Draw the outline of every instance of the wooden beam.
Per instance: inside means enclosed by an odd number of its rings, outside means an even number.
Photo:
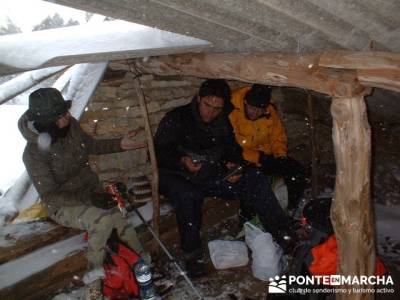
[[[400,92],[400,68],[396,70],[382,69],[358,70],[357,73],[357,77],[361,84],[367,86],[371,86],[391,90],[396,92]]]
[[[400,53],[382,52],[374,52],[372,51],[360,52],[341,50],[335,50],[322,53],[319,59],[318,66],[332,68],[365,70],[378,69],[400,70]]]
[[[83,276],[87,263],[86,256],[84,251],[79,251],[52,266],[21,281],[10,287],[0,290],[0,299],[15,300],[25,299],[26,300],[34,300],[45,299],[50,295],[54,294],[56,291],[66,287],[74,282],[74,278],[78,277],[79,278]]]
[[[338,243],[339,257],[338,274],[348,276],[373,275],[375,268],[375,242],[370,193],[371,136],[363,94],[350,98],[333,98],[331,109],[333,120],[333,140],[336,163],[336,175],[334,199],[331,209],[331,217]],[[347,299],[373,299],[373,294],[360,293],[358,294],[338,294],[336,299],[342,300]],[[370,285],[361,285],[362,288],[374,288]],[[350,288],[354,286],[346,286],[342,288]]]
[[[350,96],[358,93],[362,88],[357,80],[355,71],[350,71],[322,69],[318,67],[319,55],[299,56],[273,53],[271,54],[259,53],[257,54],[196,54],[174,55],[161,57],[144,62],[140,60],[135,61],[136,68],[143,72],[149,72],[161,75],[184,75],[195,76],[203,78],[222,78],[247,82],[266,84],[277,86],[290,86],[312,90],[326,94],[333,94],[339,96]]]
[[[0,104],[6,103],[7,101],[24,92],[30,88],[36,85],[54,75],[64,70],[70,66],[58,66],[54,67],[37,70],[26,72],[0,85]]]
[[[159,187],[159,176],[154,144],[147,108],[143,92],[141,88],[139,79],[135,77],[134,82],[134,88],[136,91],[139,101],[143,118],[144,118],[144,121],[147,144],[150,157],[152,174],[153,177],[151,183],[152,192],[153,210],[153,228],[156,234],[159,235],[160,223],[160,210]]]
[[[142,72],[149,72],[161,75],[181,75],[194,76],[202,78],[222,78],[247,82],[266,84],[277,86],[289,86],[312,90],[337,97],[351,97],[360,93],[366,87],[378,87],[399,92],[400,86],[400,53],[374,52],[330,51],[320,54],[314,54],[302,56],[272,53],[238,54],[224,53],[171,55],[157,58],[152,58],[144,63],[141,59],[134,62],[136,66]]]
[[[58,225],[54,225],[54,228],[44,234],[33,234],[29,236],[17,240],[15,244],[9,247],[0,247],[0,264],[6,263],[11,260],[45,246],[60,240],[70,237],[79,233],[79,230],[60,226]]]

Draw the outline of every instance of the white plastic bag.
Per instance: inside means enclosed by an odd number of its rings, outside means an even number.
[[[252,251],[252,268],[253,276],[261,280],[267,281],[277,275],[281,274],[284,265],[283,256],[283,252],[280,246],[275,243],[270,233],[263,232],[261,229],[248,222],[244,223],[245,231],[245,239],[247,244]]]
[[[248,250],[245,242],[237,241],[214,240],[209,242],[208,245],[211,260],[213,264],[216,269],[224,269],[243,266],[247,265],[249,260],[248,255]]]

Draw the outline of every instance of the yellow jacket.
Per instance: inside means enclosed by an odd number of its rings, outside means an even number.
[[[267,114],[269,114],[269,117],[263,117],[254,121],[247,119],[245,115],[244,104],[244,96],[251,87],[247,87],[234,91],[232,94],[232,102],[235,108],[229,116],[230,121],[234,129],[236,140],[243,149],[243,155],[244,159],[250,162],[258,164],[259,162],[259,153],[260,151],[268,155],[273,155],[276,157],[287,157],[287,136],[282,122],[280,119],[274,106],[270,104],[266,109]]]

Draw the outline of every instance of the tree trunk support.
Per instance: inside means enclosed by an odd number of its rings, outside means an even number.
[[[338,243],[338,258],[337,274],[347,276],[373,275],[375,270],[375,245],[373,219],[370,195],[370,176],[371,142],[370,126],[368,122],[363,94],[345,97],[334,97],[331,106],[331,112],[333,119],[333,143],[337,169],[336,173],[335,190],[331,210],[331,217]],[[354,299],[361,300],[373,299],[374,295],[370,293],[353,293],[349,294],[337,294],[337,300]],[[361,285],[360,288],[374,288],[369,285]],[[343,286],[343,288],[351,288],[355,286]]]

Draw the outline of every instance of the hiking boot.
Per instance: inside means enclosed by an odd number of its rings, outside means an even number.
[[[187,274],[190,278],[196,278],[205,275],[205,271],[204,264],[202,260],[203,254],[201,249],[198,249],[191,252],[186,252],[183,254],[185,267]]]
[[[304,236],[301,235],[300,232],[301,229],[297,229],[297,230],[293,228],[290,232],[282,232],[279,234],[279,238],[277,240],[278,244],[281,246],[283,251],[285,255],[292,255],[296,248],[300,245],[304,243]]]
[[[86,286],[83,299],[86,300],[104,300],[103,292],[102,287],[102,283],[104,276],[104,270],[101,266],[97,268],[92,268],[87,272],[86,273],[83,278],[83,282],[87,285]]]
[[[102,291],[102,280],[103,279],[99,278],[90,283],[86,286],[84,296],[84,300],[102,300],[104,299]]]
[[[155,279],[153,282],[156,293],[161,297],[163,297],[169,293],[174,287],[175,283],[173,280],[169,279]]]
[[[203,262],[196,260],[192,260],[194,261],[185,262],[185,265],[187,276],[193,279],[196,278],[198,278],[205,275],[206,274],[205,267]]]
[[[201,260],[203,256],[202,250],[201,249],[197,249],[191,252],[183,252],[183,257],[186,263],[187,262],[188,262],[196,260]]]

